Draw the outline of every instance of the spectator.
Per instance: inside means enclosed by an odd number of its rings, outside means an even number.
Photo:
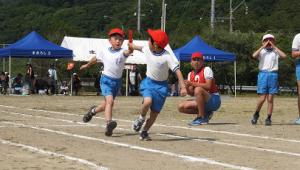
[[[69,89],[68,85],[66,81],[63,81],[60,87],[60,94],[64,95],[68,95],[68,91]]]
[[[132,65],[132,68],[129,73],[129,81],[130,89],[129,94],[132,96],[138,96],[139,94],[138,90],[139,86],[139,82],[143,79],[142,78],[136,66],[137,65]]]
[[[81,87],[81,81],[78,75],[76,74],[78,73],[73,73],[73,90],[72,90],[75,95],[77,96],[79,91]]]
[[[51,64],[49,69],[48,72],[49,79],[48,80],[49,85],[52,96],[54,94],[56,94],[57,77],[57,74],[54,64]]]
[[[35,92],[35,84],[36,82],[34,73],[32,65],[29,63],[27,63],[26,67],[27,67],[25,79],[25,81],[29,86],[29,92],[30,94],[34,94]]]
[[[5,74],[6,73],[2,72],[0,74],[0,93],[3,94],[4,94],[5,78]]]
[[[173,72],[169,71],[168,83],[169,83],[170,94],[168,95],[173,96],[178,96],[178,80],[176,76]]]
[[[23,80],[22,81],[23,76],[20,72],[13,80],[12,87],[14,91],[14,94],[22,94]]]

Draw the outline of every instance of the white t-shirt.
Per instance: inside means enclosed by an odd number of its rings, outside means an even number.
[[[103,63],[104,67],[102,74],[103,72],[103,74],[112,78],[118,79],[122,77],[122,72],[124,68],[125,62],[127,58],[127,57],[123,55],[123,53],[125,49],[122,48],[118,50],[114,50],[110,47],[108,48],[103,50],[96,53],[96,57],[97,61],[99,61]]]
[[[213,79],[214,77],[213,72],[211,68],[206,66],[204,69],[204,77],[207,81],[209,79]],[[192,73],[191,71],[188,75],[188,79],[190,82],[191,78],[191,73]],[[199,76],[200,75],[195,75],[195,80],[199,80]],[[196,77],[198,76],[198,78]]]
[[[259,70],[262,71],[262,70],[267,71],[278,71],[278,60],[280,56],[279,56],[278,52],[273,50],[269,51],[265,48],[261,50],[258,58],[259,62]]]
[[[129,74],[130,84],[135,85],[136,73],[135,71],[130,71]]]
[[[149,46],[145,46],[142,48],[142,52],[144,52],[146,57],[147,69],[146,75],[150,78],[157,81],[166,81],[168,78],[168,72],[170,68],[174,73],[178,68],[179,70],[179,62],[175,56],[170,54],[168,51],[164,50],[161,53],[157,54],[150,51]]]
[[[296,35],[293,40],[292,45],[292,51],[300,51],[300,33]]]

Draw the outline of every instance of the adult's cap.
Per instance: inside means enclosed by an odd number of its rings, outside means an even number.
[[[192,59],[194,59],[199,58],[203,60],[203,54],[199,52],[194,52],[192,55]]]
[[[125,36],[125,34],[123,30],[119,28],[114,28],[110,30],[108,34],[110,36],[114,34],[118,34],[122,37],[124,38]]]
[[[274,39],[275,41],[275,39],[274,35],[270,34],[265,34],[262,39],[263,42],[265,39]]]
[[[162,48],[165,48],[166,46],[169,42],[169,40],[167,34],[163,31],[159,29],[155,30],[149,29],[147,31],[148,33],[157,45]]]

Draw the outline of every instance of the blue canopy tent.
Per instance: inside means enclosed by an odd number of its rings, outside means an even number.
[[[7,57],[9,57],[9,73],[11,76],[11,58],[51,58],[55,59],[60,58],[73,58],[73,54],[72,50],[67,49],[53,43],[45,39],[35,31],[33,31],[27,35],[13,44],[9,45],[8,47],[0,49],[0,58]],[[11,89],[11,79],[9,85]]]
[[[234,70],[235,88],[234,86],[235,92],[235,98],[236,96],[236,56],[232,53],[227,52],[220,50],[217,49],[209,45],[205,42],[198,36],[195,36],[193,39],[183,46],[173,51],[180,62],[190,62],[192,53],[199,51],[200,52],[204,55],[204,60],[207,62],[234,62]]]

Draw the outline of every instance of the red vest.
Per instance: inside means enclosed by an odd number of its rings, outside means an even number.
[[[204,68],[206,67],[203,67],[199,72],[195,74],[194,70],[193,72],[192,70],[188,75],[188,80],[192,82],[202,83],[206,83],[206,81],[204,77]],[[216,93],[218,92],[218,88],[216,84],[215,83],[215,79],[213,79],[211,87],[208,92],[211,93]]]

